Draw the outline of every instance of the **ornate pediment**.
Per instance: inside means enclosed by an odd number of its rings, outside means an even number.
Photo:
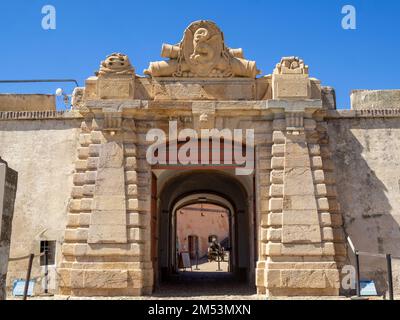
[[[255,62],[244,59],[242,49],[232,49],[225,46],[223,34],[214,22],[201,20],[194,22],[185,30],[183,38],[181,42],[175,45],[163,44],[161,56],[170,60],[150,63],[149,68],[144,71],[145,74],[155,77],[179,77],[192,78],[196,77],[211,78],[227,78],[238,77],[255,78],[260,72],[257,68]]]

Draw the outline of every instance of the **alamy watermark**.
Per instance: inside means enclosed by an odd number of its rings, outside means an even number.
[[[357,18],[356,9],[354,6],[350,5],[344,5],[342,9],[342,14],[344,14],[344,17],[342,18],[342,22],[341,24],[343,29],[346,30],[353,30],[357,29]]]
[[[44,7],[43,5],[41,12],[44,16],[42,18],[41,25],[44,30],[55,30],[56,28],[56,8],[52,5],[45,5]]]
[[[178,128],[177,121],[170,121],[168,134],[160,129],[150,129],[146,136],[146,142],[153,142],[147,149],[146,157],[149,164],[154,165],[211,165],[234,166],[236,175],[251,175],[254,170],[254,129],[248,129],[244,130],[240,129],[229,130],[231,129],[201,129],[200,133],[193,129],[184,129],[178,132]]]

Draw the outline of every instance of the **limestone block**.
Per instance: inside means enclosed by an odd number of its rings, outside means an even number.
[[[91,141],[91,134],[80,134],[79,137],[79,142],[82,147],[88,147],[90,145]]]
[[[331,214],[328,212],[323,212],[319,214],[321,215],[320,216],[321,226],[326,227],[332,226]]]
[[[145,200],[139,199],[138,208],[139,211],[150,211],[151,203],[149,199]]]
[[[144,226],[147,220],[148,220],[146,215],[141,214],[137,212],[131,212],[127,214],[127,224],[129,227],[133,227]]]
[[[283,180],[284,172],[283,170],[273,170],[271,173],[270,178],[270,182],[273,184],[283,184]]]
[[[327,193],[327,197],[337,197],[337,193],[336,186],[332,186],[333,185],[329,186],[326,186]]]
[[[277,229],[269,228],[267,234],[267,240],[270,241],[281,241],[282,237],[282,229]]]
[[[95,184],[97,176],[97,172],[95,171],[89,171],[85,173],[85,183],[88,184]]]
[[[99,77],[97,85],[97,94],[98,98],[103,99],[133,99],[134,95],[134,78],[131,76],[113,76],[109,77]]]
[[[328,193],[327,190],[327,188],[325,184],[316,184],[315,187],[316,195],[319,197],[326,197]]]
[[[89,147],[79,147],[78,150],[78,158],[81,159],[87,159],[89,155]]]
[[[79,226],[84,227],[89,227],[90,223],[91,214],[89,213],[80,213],[79,216]]]
[[[271,148],[266,146],[257,146],[257,155],[260,159],[264,159],[272,157],[271,156]]]
[[[69,202],[69,208],[70,212],[79,212],[81,207],[81,200],[79,199],[74,199]]]
[[[88,237],[88,229],[84,228],[79,228],[75,229],[66,229],[65,234],[65,241],[86,241]]]
[[[323,170],[317,170],[313,171],[313,179],[315,184],[321,184],[325,182],[325,175]]]
[[[321,156],[324,158],[330,158],[332,155],[332,153],[327,145],[324,145],[320,147],[321,152]]]
[[[288,226],[295,225],[293,226],[300,225],[306,225],[316,227],[320,228],[319,227],[319,221],[318,217],[313,210],[285,210],[283,213],[283,225]]]
[[[260,186],[259,188],[259,192],[260,198],[261,200],[265,200],[270,198],[270,187],[268,186]]]
[[[334,256],[335,254],[335,248],[334,243],[330,242],[326,242],[325,244],[324,242],[323,249],[323,255],[328,256]]]
[[[124,152],[125,156],[131,156],[133,157],[137,155],[136,146],[135,144],[129,143],[125,143],[124,146]]]
[[[138,183],[138,179],[137,172],[135,171],[126,171],[125,174],[125,180],[127,184],[136,184]]]
[[[83,211],[90,211],[92,210],[93,200],[91,199],[83,198],[82,200],[81,198],[80,210]]]
[[[345,245],[343,244],[345,243],[335,243],[334,246],[334,251],[336,255],[341,256],[342,256],[346,257],[347,255],[347,250]]]
[[[283,207],[283,198],[271,198],[269,201],[269,211],[274,212],[278,212],[282,211]]]
[[[322,169],[323,167],[322,158],[319,156],[313,156],[315,157],[311,157],[311,167],[314,169]]]
[[[88,240],[88,244],[100,244],[127,243],[127,237],[126,222],[125,225],[118,225],[90,224]]]
[[[104,209],[91,215],[90,226],[97,225],[120,225],[125,227],[126,226],[126,222],[125,211],[124,214],[118,214],[116,209],[112,210],[108,210]]]
[[[277,119],[273,120],[273,130],[276,131],[282,131],[286,130],[286,120],[284,119]],[[274,139],[273,137],[273,142],[276,143]],[[283,141],[282,143],[284,143]]]
[[[100,154],[101,145],[95,144],[90,144],[88,148],[89,148],[89,156],[94,157],[98,157]]]
[[[322,233],[323,237],[322,237],[324,241],[333,241],[334,239],[333,231],[331,227],[326,227],[322,228]]]
[[[318,200],[317,198],[317,202],[318,210],[321,211],[329,211],[330,208],[329,203],[327,198],[319,198]]]
[[[279,243],[274,243],[270,242],[270,243],[265,244],[265,255],[270,256],[280,256],[282,255],[281,248],[281,244]]]
[[[281,227],[282,225],[283,217],[282,213],[270,213],[268,216],[268,225],[271,226]]]
[[[271,159],[263,159],[258,162],[258,165],[259,163],[258,168],[261,170],[270,170],[271,168]]]
[[[83,192],[83,196],[88,197],[93,197],[95,190],[95,185],[84,185],[82,188]]]
[[[126,195],[129,197],[137,197],[138,193],[138,186],[135,184],[131,184],[126,186]]]
[[[90,135],[91,141],[94,144],[100,144],[106,141],[105,140],[105,139],[102,132],[100,131],[92,131]],[[86,145],[89,146],[89,144]]]
[[[318,144],[308,144],[309,152],[310,156],[320,156],[320,145]]]
[[[272,156],[278,156],[276,157],[284,156],[285,150],[285,145],[283,144],[274,144],[272,147]]]
[[[319,225],[286,225],[284,222],[284,227],[282,233],[282,242],[286,244],[295,243],[321,243],[321,234]],[[283,215],[285,220],[286,211]]]
[[[333,228],[333,240],[334,242],[338,242],[345,241],[345,234],[342,228],[341,227],[339,228]]]
[[[260,201],[260,209],[261,213],[267,213],[269,210],[269,200],[263,199],[258,200]]]
[[[317,126],[317,124],[315,120],[313,119],[304,119],[303,122],[305,130],[315,130]]]
[[[137,161],[136,157],[126,157],[125,160],[125,168],[128,170],[135,170],[137,167]]]
[[[311,90],[310,83],[308,75],[304,74],[273,74],[273,99],[288,99],[292,98],[301,99],[309,99],[311,95]]]
[[[317,244],[282,244],[281,253],[282,255],[295,256],[321,256],[323,251],[323,246],[322,248],[321,244],[315,243]]]
[[[281,283],[282,287],[293,288],[304,288],[319,289],[334,288],[338,288],[339,280],[339,274],[338,270],[281,270]]]
[[[286,137],[282,131],[274,131],[273,134],[273,143],[276,144],[285,144],[286,140]]]
[[[99,160],[98,157],[89,157],[87,160],[87,168],[90,170],[96,170],[98,167]]]
[[[271,160],[271,168],[274,169],[282,169],[284,168],[285,158],[281,157],[273,157]]]
[[[283,203],[283,209],[292,211],[295,210],[308,210],[314,212],[318,211],[317,210],[317,203],[314,195],[295,195],[291,196],[284,196]]]
[[[281,198],[283,195],[283,185],[274,184],[270,186],[270,190],[269,192],[271,197],[278,198],[276,197]]]
[[[86,177],[85,173],[75,173],[73,176],[73,181],[74,185],[79,186],[84,185],[86,182]]]
[[[332,160],[328,159],[324,159],[323,164],[323,169],[326,170],[333,171],[335,168],[334,162]]]
[[[128,240],[131,241],[139,241],[143,240],[142,231],[142,229],[138,228],[130,228],[128,232]]]
[[[78,227],[79,225],[79,214],[68,214],[67,219],[67,227]]]
[[[83,196],[83,186],[76,186],[72,187],[72,189],[71,196],[76,199],[77,198],[82,198]]]

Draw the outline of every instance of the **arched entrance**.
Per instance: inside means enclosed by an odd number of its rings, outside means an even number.
[[[153,238],[157,244],[154,250],[153,264],[155,269],[155,281],[156,287],[166,280],[170,279],[177,269],[176,248],[176,215],[178,210],[191,204],[202,203],[214,204],[224,208],[229,212],[229,231],[231,248],[229,270],[235,280],[243,280],[254,287],[255,253],[254,209],[253,200],[253,176],[236,176],[233,169],[216,169],[211,167],[202,169],[153,169],[153,182],[155,193],[153,197],[153,220],[157,219],[157,228],[153,230]]]

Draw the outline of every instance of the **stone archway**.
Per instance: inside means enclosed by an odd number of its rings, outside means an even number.
[[[251,179],[251,177],[242,178],[242,181],[227,170],[204,169],[206,170],[175,170],[159,172],[157,185],[159,186],[157,211],[159,219],[159,242],[158,251],[159,259],[158,272],[160,281],[168,277],[173,270],[175,261],[173,253],[174,243],[173,239],[174,233],[174,214],[178,208],[185,204],[195,201],[200,197],[205,198],[207,202],[227,207],[232,211],[232,221],[231,225],[233,238],[232,244],[234,253],[233,272],[237,278],[246,279],[250,285],[255,285],[254,275],[255,263],[254,249],[255,245],[254,241],[253,206],[248,194],[251,184],[246,185],[245,179]]]

